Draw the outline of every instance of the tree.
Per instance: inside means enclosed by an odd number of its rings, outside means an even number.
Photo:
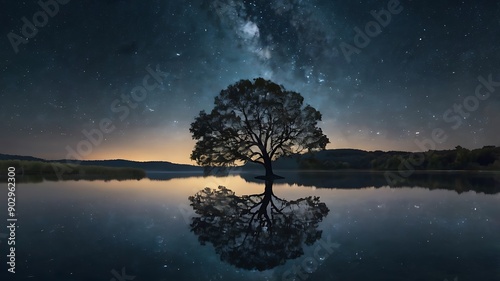
[[[193,217],[190,226],[191,230],[197,235],[201,244],[212,243],[221,260],[242,269],[253,270],[267,270],[283,264],[289,259],[294,259],[303,255],[303,245],[312,245],[322,237],[322,231],[318,227],[323,218],[327,216],[329,210],[325,203],[319,201],[319,197],[308,197],[290,201],[283,200],[274,195],[272,188],[272,181],[266,181],[265,193],[250,195],[238,196],[228,188],[221,186],[217,189],[205,188],[189,198],[191,205],[198,216]]]
[[[262,165],[266,171],[266,178],[273,178],[272,162],[280,157],[303,152],[324,149],[330,141],[317,126],[318,121],[321,121],[321,113],[309,105],[304,105],[303,98],[299,93],[288,91],[282,86],[261,78],[257,78],[252,82],[248,80],[242,80],[221,91],[215,99],[215,106],[209,114],[202,110],[189,129],[193,138],[197,141],[190,158],[202,166],[217,167],[227,167],[239,163],[254,162]]]

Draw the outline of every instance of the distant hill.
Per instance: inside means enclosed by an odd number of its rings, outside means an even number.
[[[454,149],[448,150],[435,150],[418,153],[399,151],[366,151],[355,149],[334,149],[283,157],[275,161],[273,165],[273,170],[374,170],[379,171],[409,169],[403,165],[409,163],[414,170],[500,170],[500,147],[490,146],[471,150],[458,146]],[[85,161],[67,160],[46,160],[29,156],[24,156],[0,154],[0,160],[21,160],[50,162],[73,163],[84,165],[111,167],[123,167],[138,168],[148,171],[195,172],[203,172],[204,168],[197,166],[160,161],[141,162],[125,160],[89,160]],[[263,170],[262,166],[254,163],[247,163],[241,170]]]
[[[204,169],[197,166],[182,164],[175,164],[170,162],[160,161],[153,161],[141,162],[126,160],[119,159],[115,160],[93,160],[81,161],[79,165],[91,165],[95,166],[116,167],[125,167],[140,168],[146,171],[201,171]],[[63,162],[66,160],[58,160],[55,162]]]
[[[391,170],[409,169],[407,165],[416,170],[500,170],[500,147],[490,146],[471,150],[458,146],[454,149],[448,150],[435,150],[418,153],[399,151],[366,151],[355,149],[340,149],[326,150],[281,158],[274,162],[273,167],[274,170],[288,170],[292,169],[299,170],[376,170],[380,171]],[[249,170],[262,169],[260,164],[249,163],[244,166],[243,170]]]
[[[47,161],[43,159],[30,156],[11,155],[5,154],[0,154],[0,160],[17,160],[32,161],[36,161],[47,162]]]
[[[124,160],[119,159],[115,160],[87,160],[83,161],[71,160],[48,160],[27,156],[0,154],[0,160],[14,160],[37,161],[52,163],[58,163],[79,164],[85,166],[119,167],[136,168],[142,169],[146,171],[171,171],[175,172],[178,171],[199,172],[203,172],[203,168],[195,166],[182,164],[175,164],[170,162],[158,161],[151,161],[143,162]]]

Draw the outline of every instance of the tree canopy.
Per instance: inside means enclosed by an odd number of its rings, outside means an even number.
[[[321,119],[321,113],[311,106],[304,103],[304,99],[299,93],[287,90],[282,86],[262,78],[258,78],[253,81],[247,80],[242,80],[221,91],[214,101],[215,106],[209,114],[202,110],[191,125],[190,129],[193,139],[197,140],[195,147],[191,155],[191,159],[196,161],[198,165],[213,167],[225,167],[233,165],[238,162],[252,162],[262,164],[266,170],[266,176],[273,176],[272,167],[272,162],[280,157],[305,151],[314,151],[324,149],[329,141],[317,124]]]

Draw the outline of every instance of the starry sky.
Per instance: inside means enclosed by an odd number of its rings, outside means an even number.
[[[2,1],[0,53],[0,153],[28,155],[50,159],[72,158],[99,159],[163,160],[179,163],[191,163],[189,156],[194,145],[188,128],[200,110],[212,110],[214,97],[223,89],[241,79],[266,78],[302,94],[306,102],[323,113],[323,122],[319,125],[331,141],[327,148],[356,148],[368,150],[396,150],[423,151],[417,143],[427,143],[427,148],[448,149],[459,145],[469,148],[500,144],[500,69],[499,35],[500,29],[500,4],[490,0],[356,1],[306,0],[215,0],[211,1],[107,0],[69,1],[42,0],[46,10],[36,1]],[[150,86],[146,92],[135,92],[134,100],[130,95],[146,81]],[[437,128],[441,131],[439,142],[431,139]],[[29,26],[37,21],[36,33]]]

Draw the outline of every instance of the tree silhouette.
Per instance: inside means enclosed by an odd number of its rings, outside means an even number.
[[[195,147],[191,155],[191,159],[196,161],[199,165],[211,167],[225,167],[233,165],[238,162],[253,162],[263,165],[266,171],[266,178],[273,178],[272,162],[279,157],[301,152],[305,150],[310,151],[324,149],[330,141],[317,126],[317,122],[321,120],[321,113],[311,106],[303,104],[303,97],[298,93],[291,91],[287,91],[284,87],[262,78],[257,78],[252,82],[248,80],[242,80],[221,91],[215,99],[215,108],[209,113],[202,111],[191,125],[190,129],[193,139],[197,140]]]
[[[251,270],[257,269],[261,271],[273,268],[284,263],[289,259],[299,258],[303,253],[303,244],[311,245],[321,238],[322,231],[317,229],[319,224],[329,211],[325,203],[320,202],[318,197],[311,197],[303,198],[293,201],[287,201],[274,196],[272,189],[272,181],[266,181],[265,193],[242,196],[236,196],[234,192],[222,186],[217,189],[205,188],[189,198],[192,207],[199,216],[193,217],[190,226],[191,230],[197,235],[201,244],[212,243],[221,260],[229,263],[239,268]]]

